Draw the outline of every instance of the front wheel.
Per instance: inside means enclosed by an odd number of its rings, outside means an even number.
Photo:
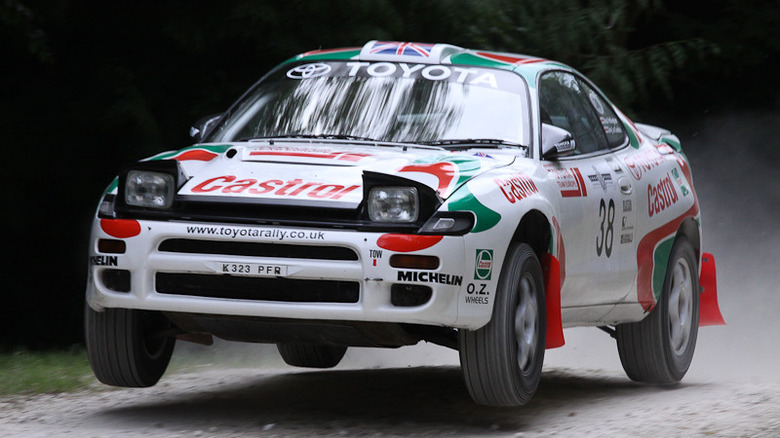
[[[466,385],[472,397],[477,403],[493,406],[518,406],[527,403],[535,393],[541,378],[545,347],[546,314],[544,286],[541,266],[532,249],[527,244],[511,244],[500,275],[491,321],[485,326],[477,330],[459,330],[460,361]]]
[[[661,294],[657,303],[651,314],[640,322],[621,324],[616,327],[617,346],[622,365],[629,378],[635,381],[658,384],[673,384],[679,382],[687,371],[692,360],[697,337],[699,321],[699,291],[697,258],[690,242],[685,237],[678,237],[671,252]]]
[[[148,387],[156,384],[165,371],[171,358],[176,338],[164,335],[172,326],[171,322],[161,313],[141,310],[108,308],[99,313],[86,305],[85,310],[85,334],[88,359],[96,377],[104,384],[123,387]]]

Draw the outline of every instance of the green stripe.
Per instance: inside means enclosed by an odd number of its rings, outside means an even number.
[[[475,213],[476,217],[476,223],[471,232],[477,233],[491,229],[501,220],[501,215],[483,204],[465,187],[451,197],[448,206],[449,211],[471,211]]]
[[[654,296],[656,303],[659,300],[666,275],[668,267],[669,259],[674,241],[674,236],[671,236],[657,245],[654,254],[654,264],[653,268],[652,283]]]
[[[623,123],[624,127],[628,134],[630,141],[630,145],[636,149],[638,149],[640,145],[639,144],[639,140],[630,126],[624,122]]]
[[[674,149],[678,152],[681,152],[682,150],[681,144],[679,142],[667,137],[661,137],[661,142],[665,143]]]

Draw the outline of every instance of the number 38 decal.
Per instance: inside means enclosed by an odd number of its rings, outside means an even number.
[[[603,251],[606,257],[610,257],[613,249],[614,231],[615,207],[614,201],[610,198],[608,205],[603,198],[599,206],[600,233],[596,238],[596,248],[597,256],[601,256]]]

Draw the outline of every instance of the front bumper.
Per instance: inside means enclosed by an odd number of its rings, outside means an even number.
[[[458,322],[458,299],[466,293],[462,275],[464,268],[464,237],[448,236],[430,240],[436,242],[425,249],[403,250],[404,254],[433,255],[440,259],[439,267],[430,271],[390,267],[390,257],[397,252],[381,246],[387,235],[348,230],[232,225],[168,221],[95,219],[92,230],[87,300],[92,309],[121,308],[215,315],[314,320],[408,323],[466,328],[470,323]],[[430,298],[423,303],[410,305],[393,298],[394,289],[430,290]],[[111,245],[121,240],[125,245]]]

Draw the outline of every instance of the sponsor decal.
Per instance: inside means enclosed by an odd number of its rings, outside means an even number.
[[[608,189],[608,185],[611,185],[613,181],[611,173],[605,173],[599,172],[597,168],[593,165],[593,169],[596,174],[589,174],[588,178],[594,186],[598,185],[606,192]]]
[[[656,214],[660,213],[678,201],[679,197],[672,181],[671,177],[667,172],[667,176],[655,185],[648,184],[648,212],[650,217],[652,217]]]
[[[583,197],[587,196],[587,189],[580,171],[578,168],[557,168],[548,166],[547,170],[550,176],[555,179],[561,193],[562,197]]]
[[[639,181],[645,173],[660,165],[664,160],[663,156],[654,149],[650,148],[629,156],[625,157],[624,161],[628,168],[632,176],[635,180]]]
[[[235,175],[225,175],[208,179],[198,184],[190,190],[194,193],[206,193],[218,191],[224,193],[234,194],[245,193],[253,195],[270,194],[276,196],[288,196],[292,197],[305,195],[310,198],[336,200],[360,187],[356,185],[346,187],[343,185],[312,182],[305,182],[300,179],[296,179],[285,181],[273,179],[259,182],[255,179],[245,179],[237,180]]]
[[[287,71],[287,77],[293,79],[309,79],[324,76],[330,73],[332,69],[331,66],[325,63],[310,63],[297,66]]]
[[[625,234],[621,234],[620,243],[621,244],[628,244],[633,242],[633,233],[627,233]]]
[[[486,290],[488,284],[482,283],[469,283],[466,288],[467,295],[465,297],[465,304],[477,304],[484,305],[489,304],[489,298],[490,292]]]
[[[462,283],[462,276],[435,272],[420,271],[398,271],[397,277],[397,281],[433,283],[460,286]]]
[[[287,157],[310,158],[326,159],[353,162],[358,162],[364,158],[372,156],[371,154],[340,151],[335,151],[312,148],[281,148],[268,147],[260,149],[249,151],[249,157],[268,156],[280,156]]]
[[[118,266],[118,256],[112,256],[98,255],[90,257],[90,261],[91,265],[98,266]]]
[[[491,280],[493,263],[493,250],[489,249],[476,249],[474,280]]]
[[[186,233],[190,234],[229,237],[233,239],[238,238],[254,238],[271,239],[281,241],[289,239],[300,240],[325,240],[325,232],[321,231],[288,230],[282,229],[244,228],[224,226],[195,226],[186,226]]]
[[[687,196],[689,193],[689,191],[679,173],[677,168],[673,168],[671,172],[681,190],[683,196]]]
[[[605,133],[609,135],[615,134],[619,134],[623,132],[622,130],[620,121],[615,117],[600,117],[600,120],[604,129]]]
[[[494,181],[498,186],[506,198],[510,203],[514,203],[534,194],[539,192],[531,178],[521,173],[519,173],[506,178],[494,178]]]
[[[346,62],[346,66],[349,70],[346,76],[353,77],[357,76],[382,77],[421,78],[432,81],[446,81],[491,88],[499,88],[496,73],[464,67],[439,65],[380,62],[371,63],[367,62]]]
[[[589,99],[593,106],[600,115],[603,115],[605,111],[600,99],[598,97],[595,92],[591,90],[589,93]],[[602,116],[602,124],[603,122],[604,118]]]

